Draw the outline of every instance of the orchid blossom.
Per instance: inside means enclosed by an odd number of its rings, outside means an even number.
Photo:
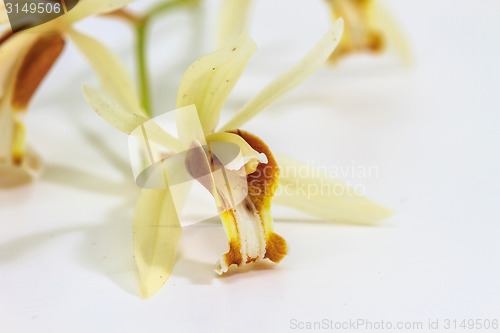
[[[71,36],[81,50],[95,66],[102,67],[98,73],[106,75],[106,79],[101,76],[102,88],[114,98],[132,107],[139,105],[134,95],[125,95],[120,93],[121,89],[128,85],[133,86],[133,81],[115,75],[115,68],[119,62],[113,62],[110,67],[105,68],[96,55],[104,47],[92,38],[81,33],[74,31],[71,27],[74,23],[91,15],[101,14],[121,8],[134,0],[81,0],[76,7],[53,20],[27,30],[13,32],[11,28],[7,27],[0,39],[0,186],[12,186],[28,182],[36,175],[40,169],[41,164],[37,155],[26,145],[23,118],[33,96],[41,83],[61,54],[64,48],[67,35]],[[0,1],[0,26],[9,23],[4,3]]]
[[[402,33],[401,28],[389,11],[377,0],[326,0],[333,22],[342,17],[345,23],[343,38],[329,59],[329,63],[334,63],[340,59],[353,54],[360,53],[379,54],[386,50],[393,52],[405,64],[411,63],[411,53],[406,36]],[[217,43],[219,47],[226,45],[248,29],[254,0],[223,0],[220,11],[217,30]]]
[[[399,56],[404,63],[409,63],[411,56],[406,39],[401,32],[401,29],[392,16],[377,0],[326,0],[330,7],[333,21],[340,17],[344,18],[346,24],[343,38],[336,52],[332,53],[329,61],[334,62],[347,55],[364,52],[367,53],[377,54],[387,49],[390,49]]]
[[[197,129],[192,117],[176,117],[178,137],[164,131],[139,108],[134,110],[102,92],[87,85],[83,86],[84,96],[91,107],[111,125],[129,135],[139,132],[150,140],[174,153],[191,148],[185,163],[191,176],[208,175],[201,182],[213,195],[229,243],[227,252],[221,256],[217,272],[223,274],[233,264],[240,266],[267,258],[277,263],[287,254],[287,245],[284,239],[273,231],[273,223],[270,213],[271,199],[278,185],[291,186],[292,190],[283,194],[279,202],[331,220],[371,224],[389,216],[391,211],[358,194],[352,195],[315,195],[309,197],[293,189],[301,184],[320,181],[332,182],[341,186],[348,187],[335,180],[315,173],[314,177],[297,178],[291,175],[280,176],[280,168],[304,164],[279,155],[275,158],[266,144],[254,135],[239,129],[248,121],[298,85],[321,67],[339,43],[343,28],[343,20],[338,19],[320,41],[300,62],[280,75],[245,105],[228,123],[218,128],[219,116],[226,99],[244,70],[249,59],[256,50],[256,45],[248,35],[244,34],[224,47],[195,61],[184,74],[177,94],[176,111],[188,109],[195,112],[201,126]],[[133,219],[134,250],[140,278],[142,295],[148,297],[154,295],[167,280],[173,269],[177,245],[181,234],[181,227],[172,190],[172,180],[162,168],[159,175],[164,177],[165,186],[161,188],[142,188]],[[203,147],[205,142],[209,147],[221,142],[230,143],[239,147],[243,162],[232,168],[231,176],[243,176],[249,188],[242,200],[235,205],[228,205],[220,179],[210,176],[210,168],[220,162]]]

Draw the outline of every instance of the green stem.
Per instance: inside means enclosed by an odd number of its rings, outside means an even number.
[[[136,49],[137,53],[138,69],[139,86],[140,92],[141,104],[144,110],[149,117],[152,117],[151,105],[150,86],[148,69],[147,62],[146,46],[147,42],[147,32],[148,20],[142,20],[136,25],[137,41],[137,45]]]
[[[149,74],[148,72],[146,46],[147,42],[147,31],[149,27],[149,23],[157,16],[182,5],[196,5],[200,0],[172,0],[160,4],[152,8],[135,24],[137,37],[136,46],[136,51],[138,66],[139,87],[140,91],[141,104],[144,110],[149,117],[152,117],[151,100]]]
[[[157,5],[152,8],[146,13],[145,17],[144,17],[146,21],[148,21],[155,17],[155,16],[163,14],[163,13],[182,5],[188,5],[192,4],[193,5],[197,4],[200,0],[172,0],[170,1],[164,2]]]

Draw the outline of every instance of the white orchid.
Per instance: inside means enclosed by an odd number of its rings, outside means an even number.
[[[71,26],[76,22],[88,16],[102,14],[120,8],[135,0],[81,0],[75,8],[63,15],[53,20],[27,30],[15,32],[9,27],[4,28],[0,43],[0,186],[11,186],[20,184],[30,181],[38,172],[40,168],[40,162],[37,155],[26,145],[23,118],[33,96],[46,75],[63,51],[67,35],[71,36],[83,52],[96,67],[101,66],[100,61],[95,55],[102,52],[103,46],[90,37],[72,30]],[[116,89],[110,89],[109,85],[116,86],[133,85],[132,81],[125,81],[115,75],[108,75],[114,72],[114,67],[109,67],[99,72],[107,78],[101,77],[103,88],[115,98],[134,108],[138,103],[133,95],[115,95]],[[9,23],[5,4],[0,0],[0,26]],[[115,67],[118,62],[110,65]]]
[[[379,53],[390,48],[406,64],[411,61],[411,52],[405,37],[396,21],[380,2],[376,0],[326,0],[331,10],[332,19],[335,20],[341,17],[345,19],[346,25],[342,41],[339,45],[337,52],[333,53],[330,58],[330,62],[335,62],[340,58],[350,54],[363,52],[370,53]]]
[[[317,194],[312,196],[294,189],[304,184],[322,181],[330,182],[347,189],[346,185],[316,172],[311,176],[297,178],[293,175],[279,175],[279,168],[306,166],[287,157],[275,158],[265,143],[254,135],[239,129],[246,122],[298,85],[323,65],[338,44],[342,35],[343,21],[339,19],[312,50],[297,64],[280,75],[252,99],[227,123],[218,129],[219,116],[226,99],[244,70],[249,59],[256,49],[254,41],[246,34],[224,47],[195,61],[187,70],[178,90],[176,108],[196,110],[196,117],[200,122],[201,128],[197,129],[193,118],[177,119],[178,138],[164,132],[138,108],[134,110],[128,105],[84,84],[83,90],[86,100],[99,115],[122,132],[133,135],[138,131],[155,143],[160,145],[175,153],[191,147],[193,153],[186,160],[187,168],[192,176],[207,174],[217,161],[203,147],[203,141],[210,146],[218,142],[232,143],[239,146],[244,162],[235,168],[236,173],[245,176],[249,194],[239,203],[227,206],[227,198],[221,189],[223,185],[214,177],[209,176],[203,184],[214,196],[229,243],[229,248],[220,261],[219,273],[224,273],[233,263],[239,266],[266,258],[278,263],[287,253],[286,241],[274,232],[270,211],[271,199],[278,183],[290,188],[278,198],[279,202],[331,220],[371,224],[389,216],[392,212],[358,194],[347,191],[338,196]],[[156,293],[167,280],[173,269],[176,250],[181,233],[181,228],[170,184],[172,180],[165,171],[160,171],[166,177],[164,189],[143,189],[136,207],[133,223],[135,257],[140,275],[142,295],[148,297]],[[111,65],[116,58],[102,59],[103,63]],[[127,74],[121,70],[118,75],[123,78]],[[266,177],[261,176],[267,167]],[[127,94],[135,94],[132,89]]]
[[[399,57],[404,64],[409,64],[411,60],[411,52],[406,38],[395,18],[378,0],[325,0],[333,21],[343,17],[345,24],[343,37],[336,50],[329,59],[330,64],[346,56],[358,53],[365,53],[378,54],[388,49]],[[217,29],[217,46],[223,46],[232,41],[248,28],[251,18],[251,11],[255,0],[223,0],[220,11]]]

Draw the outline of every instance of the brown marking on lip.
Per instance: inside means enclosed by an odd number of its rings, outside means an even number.
[[[250,133],[238,129],[230,132],[240,136],[255,150],[259,153],[264,153],[268,160],[268,164],[259,163],[255,172],[247,175],[248,191],[249,193],[248,198],[252,201],[263,224],[264,229],[266,232],[266,252],[265,257],[276,263],[282,260],[287,253],[288,249],[286,242],[282,237],[271,230],[266,230],[266,221],[269,221],[271,218],[268,212],[270,208],[272,199],[277,187],[279,179],[279,167],[269,147],[259,138]]]
[[[15,166],[20,166],[23,164],[25,147],[25,133],[24,126],[19,122],[15,120],[13,128],[12,142],[16,144],[12,147],[12,164]]]
[[[0,46],[15,34],[10,30],[6,32],[1,36],[0,37]]]
[[[367,39],[368,39],[367,43],[367,47],[370,51],[377,52],[381,52],[384,48],[384,38],[383,38],[381,33],[375,31],[371,31],[368,35]]]
[[[243,260],[241,253],[241,247],[239,243],[235,241],[230,241],[229,246],[229,250],[228,252],[224,254],[224,259],[228,267],[233,264],[235,264],[239,266],[242,264]]]
[[[31,99],[39,86],[63,50],[65,43],[64,39],[57,33],[41,34],[39,39],[34,43],[25,55],[19,68],[15,76],[15,85],[11,103],[14,109],[22,110],[26,109]]]
[[[266,241],[266,252],[265,257],[276,263],[280,262],[284,258],[288,251],[288,248],[285,240],[279,235],[273,232],[270,235]]]
[[[276,190],[279,178],[279,167],[268,146],[259,138],[248,132],[237,129],[239,130],[229,131],[240,136],[255,150],[259,153],[264,153],[268,160],[268,164],[259,163],[255,172],[247,175],[248,193],[251,200],[260,214],[263,208],[268,208]]]
[[[201,146],[194,146],[187,152],[185,164],[187,169],[191,176],[195,179],[210,192],[213,197],[218,199],[218,208],[221,213],[231,208],[231,205],[228,198],[222,193],[221,189],[217,187],[212,178],[213,171],[219,168],[223,167],[219,160],[210,154],[206,149]]]
[[[380,53],[386,48],[385,37],[381,31],[374,27],[371,19],[372,11],[372,6],[373,0],[329,0],[334,20],[341,17],[345,19],[345,24],[343,36],[336,49],[331,55],[328,60],[331,65],[341,58],[350,54],[363,52],[372,53]]]
[[[241,130],[229,131],[243,138],[251,147],[259,153],[264,153],[268,160],[267,164],[259,163],[254,172],[247,175],[248,194],[242,207],[248,211],[257,213],[265,233],[266,245],[264,257],[276,263],[283,259],[288,250],[285,240],[280,236],[272,231],[272,220],[269,213],[272,198],[276,190],[279,178],[279,168],[268,146],[259,138],[247,132]],[[229,250],[223,255],[222,260],[227,267],[234,264],[238,266],[258,260],[262,257],[243,257],[241,251],[240,235],[234,210],[229,203],[229,199],[224,196],[213,182],[214,181],[210,176],[211,171],[222,166],[221,162],[202,147],[198,146],[191,149],[186,155],[186,166],[191,176],[201,183],[217,199],[222,221],[227,221],[230,229]]]

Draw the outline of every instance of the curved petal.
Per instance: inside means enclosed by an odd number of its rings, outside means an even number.
[[[11,103],[13,108],[17,110],[25,110],[39,86],[59,57],[65,46],[65,40],[57,33],[45,33],[43,34],[36,34],[38,37],[21,59],[18,67],[13,78],[15,83],[13,87]]]
[[[189,149],[192,144],[193,140],[197,141],[201,146],[206,145],[206,140],[196,107],[194,104],[192,104],[175,110],[175,117],[177,129],[178,136],[179,138],[185,146],[185,149]],[[157,119],[158,117],[153,118]]]
[[[155,294],[165,283],[172,272],[175,261],[177,247],[182,231],[171,194],[167,185],[167,190],[159,190],[143,189],[140,195],[136,208],[133,221],[133,225],[134,251],[140,279],[142,296],[146,298]]]
[[[222,106],[225,102],[227,97],[243,72],[249,59],[256,49],[254,41],[247,35],[244,35],[230,45],[203,57],[194,62],[185,73],[180,85],[177,97],[176,108],[181,108],[193,104],[197,105],[196,106],[205,135],[212,133],[217,124]]]
[[[286,241],[273,231],[273,221],[271,215],[271,200],[275,192],[280,171],[276,162],[268,146],[259,138],[247,132],[239,130],[233,133],[239,136],[256,151],[267,156],[268,160],[266,164],[259,164],[256,171],[246,176],[247,188],[247,194],[243,201],[219,214],[227,237],[229,241],[229,250],[220,258],[220,268],[216,271],[220,274],[225,273],[232,264],[240,266],[267,258],[276,263],[280,262],[288,252]],[[228,200],[220,196],[222,192],[218,191],[220,198],[224,201]]]
[[[21,33],[12,35],[8,35],[4,42],[0,44],[0,85],[0,98],[9,98],[11,103],[7,106],[15,110],[20,110],[24,111],[27,107],[37,89],[60,55],[65,45],[64,39],[57,33],[35,33],[25,34]]]
[[[14,72],[18,70],[20,62],[28,51],[41,36],[41,34],[35,33],[19,33],[14,35],[9,32],[0,37],[0,99],[4,97],[8,93],[9,89],[13,89],[15,73]]]
[[[268,160],[266,155],[258,152],[252,148],[250,144],[244,140],[241,136],[234,133],[227,133],[219,132],[207,136],[206,139],[208,143],[221,142],[231,143],[237,145],[240,149],[240,156],[236,159],[229,163],[224,163],[228,169],[236,170],[240,168],[244,165],[247,174],[253,173],[257,168],[260,162],[266,164]]]
[[[3,1],[0,1],[0,25],[7,24],[9,23],[9,19],[6,10],[5,5]]]
[[[41,164],[37,155],[25,143],[26,133],[20,114],[24,113],[37,89],[61,53],[64,47],[64,41],[57,33],[43,34],[35,33],[26,34],[9,34],[0,41],[0,154],[0,187],[19,185],[31,180],[39,174]]]
[[[324,174],[319,170],[311,166],[295,160],[286,156],[275,154],[277,160],[281,170],[279,182],[280,186],[273,200],[274,203],[292,207],[313,215],[330,220],[338,222],[347,222],[357,224],[374,224],[392,215],[392,211],[380,205],[357,193],[351,188],[339,181]]]
[[[225,46],[236,39],[246,31],[249,21],[251,8],[254,2],[253,0],[223,0],[221,6],[218,23],[217,40],[217,47],[220,48]]]
[[[102,92],[96,89],[84,84],[82,88],[84,96],[87,102],[93,109],[99,115],[111,125],[124,133],[129,134],[136,128],[148,120],[147,118],[140,114],[126,111],[114,100]]]
[[[301,83],[322,66],[339,43],[343,30],[343,20],[339,18],[332,26],[326,34],[312,50],[297,64],[277,77],[274,81],[269,84],[255,97],[251,100],[226,124],[222,127],[221,131],[240,128],[242,125],[255,116],[265,108],[286,94]]]
[[[80,0],[78,4],[71,10],[66,14],[61,17],[61,18],[65,24],[69,25],[86,17],[93,15],[97,15],[102,14],[116,10],[125,6],[135,1],[136,0]]]
[[[413,61],[412,50],[407,38],[402,31],[401,26],[394,17],[385,7],[380,1],[375,1],[373,5],[370,18],[373,23],[373,26],[378,27],[381,29],[387,41],[388,48],[392,49],[405,65],[410,65]]]
[[[142,110],[139,103],[133,80],[121,60],[110,50],[105,46],[93,38],[71,29],[67,33],[73,41],[88,60],[94,69],[99,78],[100,84],[104,92],[117,102],[127,111],[131,113],[135,113],[145,115]]]
[[[153,120],[147,118],[140,114],[126,111],[114,100],[102,92],[85,84],[82,86],[83,94],[88,104],[92,107],[94,111],[111,125],[121,131],[127,134],[132,134],[140,126],[140,132],[146,132],[148,139],[158,144],[175,152],[182,150],[183,146],[179,140],[166,132]]]

